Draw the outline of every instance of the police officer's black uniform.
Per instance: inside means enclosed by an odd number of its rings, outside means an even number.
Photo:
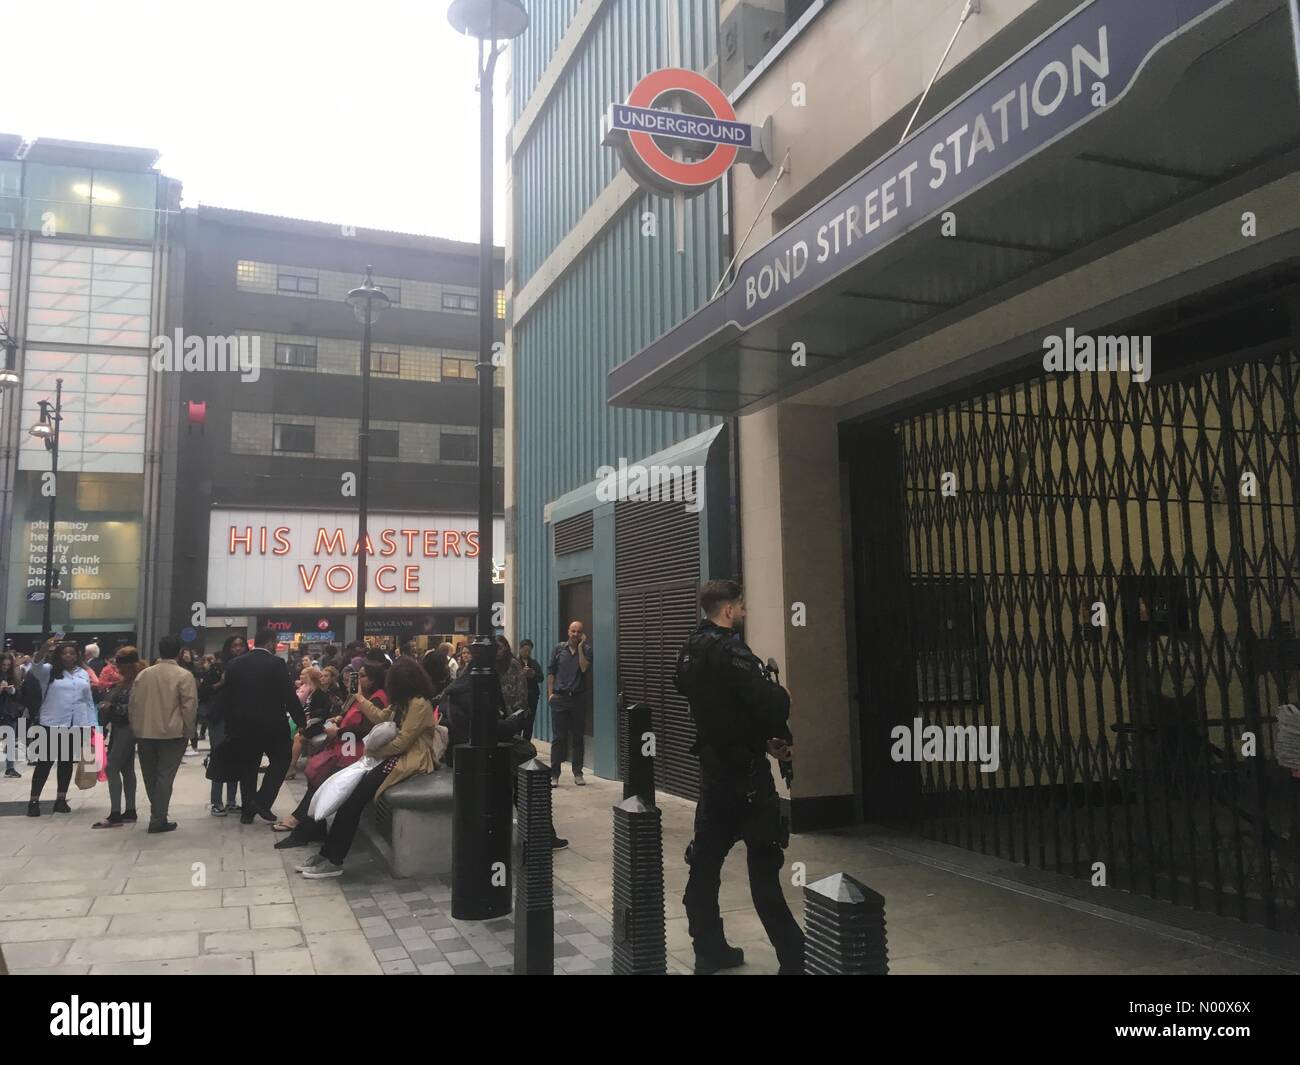
[[[735,632],[705,620],[679,652],[675,687],[688,698],[698,737],[695,749],[701,764],[701,794],[696,810],[689,879],[683,899],[698,960],[718,957],[726,948],[718,901],[721,868],[734,842],[745,840],[751,892],[755,909],[777,953],[782,972],[803,972],[804,937],[783,896],[779,876],[784,863],[780,806],[767,756],[767,740],[790,737],[788,726],[790,700],[784,689],[768,679],[760,662]]]

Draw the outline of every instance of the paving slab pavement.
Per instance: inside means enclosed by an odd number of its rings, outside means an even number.
[[[107,812],[106,786],[68,795],[72,814],[52,815],[52,781],[37,820],[10,813],[25,803],[30,781],[0,778],[0,943],[11,973],[58,975],[117,973],[472,975],[510,973],[513,963],[513,920],[463,922],[450,917],[450,883],[445,879],[395,880],[359,839],[341,880],[305,881],[292,868],[305,851],[276,851],[269,825],[210,816],[202,758],[188,757],[178,772],[171,814],[180,827],[174,834],[149,836],[145,824],[95,831],[89,826]],[[888,839],[850,832],[796,835],[787,854],[783,888],[797,916],[802,917],[802,890],[791,881],[791,863],[802,863],[807,883],[836,871],[849,872],[884,894],[893,973],[1227,973],[1300,971],[1300,964],[1088,907],[950,868],[929,855],[904,853]],[[553,795],[556,829],[571,845],[555,855],[555,972],[561,974],[609,974],[612,955],[611,806],[621,798],[621,784],[587,775],[588,786],[577,788],[567,770]],[[692,830],[693,803],[662,795],[667,932],[670,971],[689,973],[693,960],[680,896],[688,871],[683,855]],[[729,939],[746,950],[747,962],[735,975],[776,973],[776,959],[751,908],[742,845],[726,861],[720,900]],[[300,774],[281,795],[279,812],[287,812],[305,788]]]

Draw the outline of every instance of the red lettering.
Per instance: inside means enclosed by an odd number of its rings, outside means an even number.
[[[406,539],[406,554],[413,555],[415,551],[415,540],[420,534],[420,530],[402,529],[399,534]]]
[[[369,533],[367,532],[364,543],[367,556],[373,556],[375,552]],[[362,541],[358,539],[355,550],[353,552],[354,555],[359,555],[362,547]]]
[[[282,556],[288,554],[291,549],[291,545],[287,535],[290,531],[288,527],[278,527],[274,532],[274,538],[278,546],[272,550],[273,555]]]
[[[460,545],[461,533],[449,530],[444,533],[444,544],[445,552],[448,557],[453,556],[460,557]]]
[[[313,590],[314,585],[319,575],[320,565],[315,565],[312,570],[310,578],[308,578],[306,567],[300,563],[298,568],[300,579],[303,585],[304,590],[309,593]]]
[[[464,534],[466,542],[469,546],[469,550],[465,553],[467,558],[477,558],[479,554],[479,535],[477,531],[469,531]]]
[[[387,593],[397,592],[396,585],[387,586],[382,583],[382,577],[388,573],[397,574],[397,567],[392,565],[386,565],[377,569],[375,575],[375,583],[378,590]]]
[[[346,540],[342,528],[335,530],[333,536],[327,537],[326,529],[320,528],[317,535],[314,553],[320,555],[323,549],[325,554],[331,555],[336,552],[341,555],[347,555]]]
[[[438,530],[437,529],[424,531],[424,557],[439,557],[438,537],[439,535]]]
[[[382,531],[380,538],[385,548],[380,553],[382,557],[390,557],[396,553],[397,547],[395,540],[395,531],[391,529],[386,529]]]
[[[330,568],[325,575],[325,582],[330,591],[340,593],[350,591],[355,583],[355,573],[352,568],[342,565],[337,565]],[[340,587],[336,586],[333,577],[340,572],[346,577],[346,584]]]
[[[267,553],[268,544],[268,540],[267,536],[268,532],[267,527],[263,526],[260,530],[260,553],[264,555]]]
[[[404,566],[404,590],[407,592],[417,593],[420,591],[419,584],[420,570],[419,566],[413,565]]]
[[[252,530],[251,526],[246,528],[245,534],[241,536],[238,532],[237,527],[231,526],[229,534],[229,553],[234,555],[237,543],[242,542],[244,543],[246,555],[251,554],[252,548]]]

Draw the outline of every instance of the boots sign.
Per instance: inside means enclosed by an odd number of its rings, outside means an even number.
[[[403,608],[460,607],[475,602],[479,542],[476,518],[462,515],[371,514],[365,543],[359,542],[356,512],[279,511],[219,509],[210,515],[207,596],[208,609],[245,611],[331,608],[356,602],[359,553],[366,551],[367,600],[379,609]],[[498,543],[504,543],[504,525],[498,518],[494,534]]]

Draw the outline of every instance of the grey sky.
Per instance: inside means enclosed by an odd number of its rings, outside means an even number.
[[[475,89],[476,41],[456,35],[446,20],[447,0],[0,0],[5,44],[0,132],[157,148],[161,170],[184,184],[184,206],[204,204],[467,240],[478,238],[478,95]],[[495,100],[497,108],[496,241],[502,243],[506,54],[497,68]]]

